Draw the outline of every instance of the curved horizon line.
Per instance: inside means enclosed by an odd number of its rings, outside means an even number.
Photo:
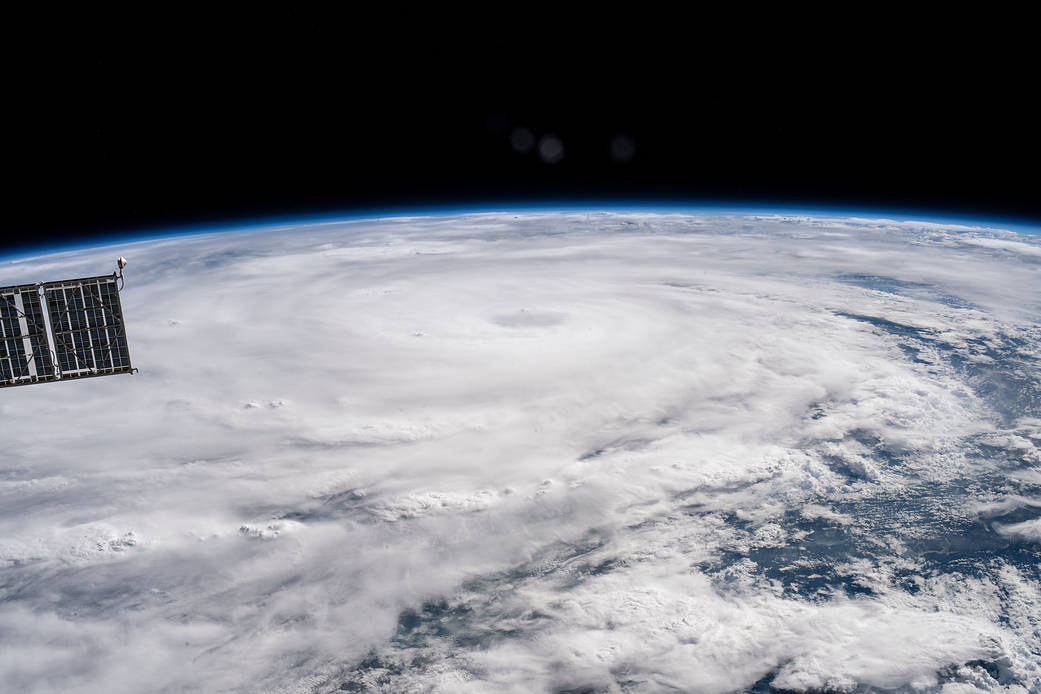
[[[135,243],[186,236],[267,228],[281,226],[392,219],[419,216],[443,216],[476,214],[618,212],[708,214],[749,216],[781,214],[822,218],[830,216],[855,217],[997,229],[1041,235],[1041,221],[1019,216],[994,215],[989,217],[966,215],[940,210],[893,208],[877,205],[822,204],[814,206],[764,201],[743,203],[670,200],[655,201],[646,199],[605,203],[596,199],[578,199],[565,202],[559,200],[467,203],[417,204],[330,209],[314,212],[233,216],[201,222],[160,224],[106,233],[91,234],[89,240],[69,240],[27,245],[0,253],[0,260],[7,261],[28,256],[48,255],[127,242]]]

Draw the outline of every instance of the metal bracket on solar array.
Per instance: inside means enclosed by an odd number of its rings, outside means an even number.
[[[124,288],[125,280],[123,274],[123,269],[128,263],[125,257],[120,256],[117,260],[117,264],[119,272],[118,274],[118,278],[120,282],[118,288],[120,291]]]

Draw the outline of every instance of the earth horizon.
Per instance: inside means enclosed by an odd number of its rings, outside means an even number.
[[[251,228],[100,242],[90,248],[30,250],[0,259],[0,285],[104,274],[121,254],[129,259],[122,299],[135,375],[0,389],[0,680],[18,692],[685,692],[1041,692],[1041,234],[990,225],[835,215],[640,210],[481,212],[268,224]]]

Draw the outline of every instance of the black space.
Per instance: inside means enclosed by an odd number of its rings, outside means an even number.
[[[49,55],[30,55],[11,66],[5,101],[12,116],[4,164],[8,179],[6,247],[35,246],[144,229],[378,208],[579,200],[757,203],[933,212],[947,216],[1041,220],[1038,190],[1041,141],[1030,87],[1000,66],[938,60],[913,66],[881,67],[869,60],[834,67],[831,55],[812,55],[798,64],[761,62],[751,70],[730,69],[715,63],[628,66],[587,61],[575,69],[546,72],[545,64],[496,61],[478,52],[453,56],[452,65],[411,55],[408,69],[392,69],[392,54],[363,56],[331,49],[300,54],[295,47],[204,54],[189,46],[91,47]],[[525,127],[537,138],[554,133],[564,145],[564,157],[554,164],[510,147],[510,133]],[[636,147],[628,162],[611,158],[610,142],[622,134]]]

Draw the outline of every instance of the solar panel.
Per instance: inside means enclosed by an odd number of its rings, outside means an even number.
[[[0,380],[5,385],[16,385],[43,380],[54,372],[41,303],[41,296],[37,285],[0,288],[0,367]]]
[[[130,359],[117,282],[122,276],[112,275],[0,288],[0,387],[105,375],[134,372]]]

